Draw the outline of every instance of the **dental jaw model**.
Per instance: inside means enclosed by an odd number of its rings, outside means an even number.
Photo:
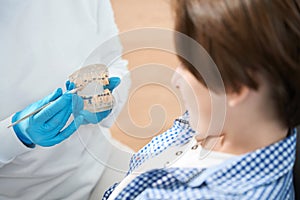
[[[84,67],[70,75],[69,80],[75,84],[76,88],[70,91],[71,93],[75,92],[83,98],[84,104],[84,109],[94,113],[108,110],[112,109],[114,101],[113,97],[109,89],[104,89],[104,86],[108,85],[109,83],[107,67],[104,65],[98,64],[94,64],[96,65],[91,65]],[[7,129],[17,124],[31,116],[39,112],[43,109],[50,105],[53,102],[50,102],[35,110],[16,121],[7,126]]]
[[[108,75],[108,71],[106,66],[101,64],[96,64],[92,65],[89,65],[82,68],[75,72],[69,76],[69,80],[74,83],[78,89],[77,94],[82,97],[84,104],[84,109],[94,113],[108,110],[112,109],[113,105],[113,97],[109,89],[104,89],[104,86],[107,86],[109,83]]]

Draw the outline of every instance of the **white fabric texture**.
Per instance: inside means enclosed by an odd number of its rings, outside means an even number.
[[[183,152],[181,156],[173,163],[172,162],[174,161],[169,158],[170,159],[166,161],[171,164],[166,165],[166,167],[191,168],[197,168],[201,169],[210,167],[215,166],[220,164],[226,160],[235,156],[236,155],[224,153],[222,152],[212,151],[202,148],[202,146],[198,144],[195,138],[193,138],[189,143],[184,146],[188,146],[188,148],[186,148],[186,152]],[[178,154],[178,150],[176,150],[174,155]]]
[[[142,173],[146,172],[153,169],[164,168],[191,168],[204,169],[210,167],[215,166],[220,164],[228,159],[232,158],[236,155],[223,153],[221,152],[211,151],[204,149],[199,145],[197,143],[196,139],[192,137],[191,141],[186,144],[179,146],[172,146],[167,149],[160,154],[153,158],[146,161],[142,164],[130,174],[123,179],[113,191],[109,198],[110,200],[115,199],[120,192],[135,178]]]
[[[130,84],[129,75],[124,81],[123,77],[128,74],[127,61],[121,59],[122,48],[118,39],[113,40],[113,45],[108,45],[99,52],[98,60],[86,60],[90,54],[95,48],[108,39],[118,34],[110,1],[106,0],[54,0],[48,1],[26,0],[14,0],[10,1],[1,1],[0,8],[0,67],[0,91],[1,95],[0,102],[0,199],[88,199],[92,190],[105,169],[105,164],[108,160],[113,145],[111,143],[112,139],[107,128],[112,125],[115,118],[126,101]],[[46,96],[59,86],[63,88],[68,76],[83,65],[98,62],[105,64],[111,59],[119,57],[114,63],[110,63],[110,75],[121,77],[121,84],[113,93],[117,103],[111,115],[100,124],[83,126],[68,139],[60,144],[49,148],[37,147],[33,149],[25,147],[18,139],[12,129],[6,128],[11,121],[11,116],[16,112],[23,109],[30,104]],[[119,167],[129,166],[124,162]]]
[[[197,168],[191,168],[188,164],[183,167],[168,167],[167,161],[174,159],[174,153],[178,157],[183,154],[184,148],[193,148],[193,146],[186,146],[185,144],[191,141],[194,132],[190,130],[189,123],[186,117],[188,113],[185,113],[184,119],[176,119],[173,127],[162,134],[153,138],[150,142],[132,157],[130,165],[131,167],[124,185],[121,181],[121,185],[115,184],[106,191],[102,199],[139,199],[143,200],[152,199],[176,199],[180,200],[187,199],[226,199],[230,200],[235,199],[295,199],[293,184],[293,167],[295,160],[297,129],[292,129],[287,137],[266,147],[238,156],[226,155],[227,159],[218,153],[214,157],[223,157],[222,162],[216,165],[210,165],[206,168]],[[166,153],[170,149],[174,149],[174,146],[177,150],[171,154]],[[135,172],[141,172],[136,176],[131,176]],[[154,163],[160,164],[155,167]],[[204,156],[200,154],[200,159]],[[152,167],[152,169],[144,166]],[[165,154],[170,156],[163,156]]]

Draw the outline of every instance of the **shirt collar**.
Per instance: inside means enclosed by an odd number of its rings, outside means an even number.
[[[261,149],[256,150],[250,153],[230,159],[219,165],[208,169],[191,180],[188,185],[192,187],[198,187],[204,183],[223,191],[237,193],[237,192],[242,193],[254,187],[262,184],[266,184],[272,181],[276,180],[285,175],[292,170],[295,159],[296,141],[297,130],[293,129],[291,134],[283,140]]]
[[[170,175],[171,173],[173,177],[182,183],[186,183],[190,182],[193,178],[197,177],[198,175],[204,171],[204,169],[192,168],[167,168],[163,170],[167,171]]]

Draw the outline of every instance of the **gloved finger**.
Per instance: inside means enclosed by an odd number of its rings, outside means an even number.
[[[107,111],[99,112],[96,113],[98,122],[101,120],[102,120],[108,116],[111,112],[113,110],[105,110]]]
[[[61,96],[62,96],[63,93],[61,88],[57,88],[56,90],[49,95],[43,99],[41,101],[42,106],[50,102],[55,100]]]
[[[79,114],[79,113],[82,109],[83,111],[84,105],[83,99],[79,96],[75,94],[72,97],[72,111],[74,116],[80,115]]]
[[[109,85],[104,86],[104,89],[110,89],[108,90],[112,91],[119,85],[121,81],[119,77],[112,77],[110,78],[109,79]]]
[[[68,107],[72,106],[72,94],[67,94],[67,93],[58,98],[58,99],[48,106],[33,116],[33,119],[39,122],[43,123],[49,120],[61,110],[66,109],[68,109]]]
[[[71,91],[69,90],[75,89],[76,85],[75,87],[75,83],[71,82],[70,82],[68,79],[65,84],[66,88],[67,91]]]
[[[82,116],[78,116],[73,120],[69,126],[68,126],[63,130],[57,134],[57,136],[49,141],[48,145],[52,146],[59,143],[63,141],[72,135],[79,127],[82,123],[83,122],[83,118]]]
[[[57,114],[52,117],[52,118],[45,122],[44,126],[45,130],[50,131],[58,132],[60,130],[64,127],[68,120],[71,115],[72,111],[72,109],[71,107],[67,107],[67,109],[60,110]]]
[[[76,87],[75,83],[71,82],[69,88],[69,90],[72,90],[76,88]]]
[[[83,116],[84,120],[88,122],[88,123],[92,123],[94,124],[98,123],[97,117],[96,113],[93,113],[86,110],[81,110],[79,113],[79,115]]]
[[[68,79],[65,84],[66,91],[67,90],[69,90],[70,81]]]
[[[99,122],[108,116],[111,111],[112,110],[109,110],[101,112],[93,113],[86,110],[81,110],[79,114],[84,117],[84,123],[86,124],[90,123],[95,124],[99,123]]]

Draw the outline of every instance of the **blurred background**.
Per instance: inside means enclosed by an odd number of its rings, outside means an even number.
[[[122,115],[118,118],[116,123],[112,126],[111,131],[114,138],[127,145],[131,148],[136,151],[138,150],[151,140],[153,136],[163,132],[172,126],[174,119],[182,114],[182,108],[177,95],[167,88],[161,85],[155,84],[147,84],[135,90],[130,90],[128,101],[124,108],[129,114],[126,116]],[[173,21],[170,3],[168,0],[111,0],[115,14],[115,19],[119,29],[120,33],[134,29],[146,27],[155,27],[173,29]],[[148,49],[146,50],[140,50],[132,52],[123,56],[123,58],[129,61],[129,70],[132,72],[139,67],[145,65],[149,66],[152,63],[161,64],[173,70],[174,70],[179,63],[175,55],[161,50],[156,50]],[[153,118],[150,113],[155,105],[159,105],[164,112],[164,118],[158,128],[157,128]],[[120,122],[126,118],[131,118],[132,123],[127,125],[141,127],[138,131],[134,130],[134,127],[128,127],[120,126]],[[134,72],[131,77],[133,82],[138,79],[147,78],[136,76]],[[170,81],[171,77],[167,76],[166,78]],[[160,73],[158,69],[157,73]]]

